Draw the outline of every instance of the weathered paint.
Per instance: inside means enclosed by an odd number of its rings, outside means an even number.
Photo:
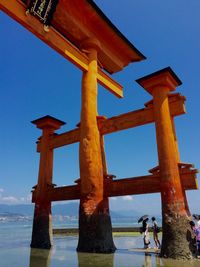
[[[79,240],[77,250],[84,252],[113,252],[115,248],[112,237],[112,227],[108,207],[108,203],[107,199],[104,199],[104,169],[102,159],[102,146],[100,134],[98,129],[97,118],[97,54],[100,46],[97,40],[87,40],[83,45],[85,50],[88,51],[89,65],[88,71],[83,73],[82,86],[82,103],[81,112],[80,135],[80,183],[81,188],[79,218]]]
[[[153,101],[154,115],[156,130],[156,134],[160,175],[161,189],[162,210],[163,224],[163,236],[162,241],[161,256],[175,258],[191,258],[192,256],[189,245],[190,241],[187,237],[190,230],[189,223],[189,219],[187,215],[187,204],[185,201],[185,197],[179,173],[179,168],[178,163],[179,157],[174,133],[172,120],[170,115],[169,102],[169,97],[170,91],[174,91],[181,82],[173,71],[169,68],[164,69],[140,79],[138,81],[149,93],[153,95]]]

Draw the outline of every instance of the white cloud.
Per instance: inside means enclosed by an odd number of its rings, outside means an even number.
[[[112,201],[116,201],[117,199],[117,197],[110,197],[111,202]]]
[[[27,195],[28,196],[18,197],[10,195],[7,195],[4,190],[5,189],[0,188],[0,203],[3,204],[26,204],[31,202],[31,194]]]
[[[111,202],[112,201],[132,201],[133,200],[133,196],[129,195],[125,195],[127,196],[112,197],[109,198]]]
[[[132,201],[133,200],[133,196],[129,195],[125,195],[127,196],[123,196],[122,199],[126,201]]]
[[[5,196],[7,197],[2,197],[1,200],[3,203],[12,204],[17,204],[19,201],[16,197],[12,196]]]

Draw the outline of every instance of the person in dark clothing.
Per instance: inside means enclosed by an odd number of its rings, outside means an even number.
[[[153,237],[156,247],[156,249],[159,249],[161,245],[160,244],[160,240],[159,242],[158,236],[159,228],[155,217],[153,217],[151,218],[152,222]]]
[[[190,221],[190,225],[193,232],[195,236],[197,251],[197,258],[200,258],[200,227],[199,225],[195,226],[195,223],[192,221]]]
[[[149,220],[147,217],[144,221],[143,219],[142,225],[143,237],[144,245],[144,249],[147,249],[151,247],[149,247],[150,243],[149,232],[148,230],[149,226],[147,222]]]

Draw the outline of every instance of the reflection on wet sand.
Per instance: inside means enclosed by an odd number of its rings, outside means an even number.
[[[160,267],[199,267],[200,265],[200,261],[199,261],[196,259],[186,261],[182,260],[178,260],[168,259],[161,258],[157,255],[151,256],[151,254],[147,253],[145,253],[144,262],[142,266],[143,267],[153,267],[151,266]],[[154,258],[155,260],[155,265],[154,262]],[[133,265],[132,267],[134,267]]]
[[[114,267],[114,254],[97,254],[81,253],[77,253],[78,259],[78,267],[87,267],[89,266],[94,267],[92,266],[99,267]]]
[[[114,267],[114,254],[99,254],[93,253],[77,253],[78,266],[76,267],[87,267],[89,266],[94,267],[92,266],[99,267]],[[29,267],[50,267],[51,265],[51,257],[52,251],[47,249],[37,249],[31,248],[30,253]],[[66,267],[67,265],[67,259],[66,261]]]
[[[200,266],[200,262],[196,259],[190,260],[180,260],[166,259],[158,257],[156,257],[156,265],[154,266],[159,267],[198,267]]]
[[[50,267],[51,259],[51,250],[45,249],[41,249],[31,248],[30,252],[30,256],[29,267]]]
[[[142,267],[151,267],[152,266],[151,261],[151,255],[147,253],[145,253],[144,261],[144,265],[143,263]]]
[[[95,267],[122,267],[121,261],[116,260],[116,263],[113,258],[118,259],[120,254],[120,259],[123,257],[124,266],[131,267],[200,267],[200,262],[198,259],[185,261],[176,260],[168,259],[161,258],[157,255],[149,253],[142,254],[142,253],[139,254],[135,252],[125,251],[120,250],[115,252],[115,254],[107,254],[85,253],[77,253],[74,251],[73,257],[75,256],[74,260],[71,262],[73,266],[82,267],[90,267],[88,266]],[[40,249],[36,249],[32,248],[30,251],[29,267],[58,267],[64,264],[64,266],[71,266],[70,262],[71,256],[65,258],[65,264],[62,257],[62,261],[57,261],[55,266],[53,265],[53,261],[51,261],[52,256],[55,259],[55,253],[52,254],[52,250]]]

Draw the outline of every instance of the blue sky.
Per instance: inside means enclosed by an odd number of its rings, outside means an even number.
[[[58,54],[6,15],[0,12],[0,97],[1,101],[0,110],[1,129],[0,134],[0,203],[30,203],[30,191],[32,186],[36,184],[38,170],[39,156],[36,152],[35,142],[40,135],[40,130],[35,128],[30,121],[48,114],[68,123],[58,132],[63,132],[73,129],[80,119],[81,72]],[[98,108],[99,114],[109,117],[137,109],[143,108],[144,103],[150,100],[151,96],[138,85],[135,80],[160,69],[170,66],[184,83],[176,90],[187,98],[186,105],[187,115],[177,116],[175,120],[181,158],[182,162],[195,163],[196,169],[200,167],[199,157],[200,153],[200,122],[199,118],[200,78],[200,20],[199,16],[200,0],[171,0],[167,1],[153,0],[129,0],[107,1],[97,0],[96,2],[102,10],[119,29],[147,58],[144,62],[131,64],[121,72],[112,76],[124,86],[124,99],[118,99],[99,85]],[[119,178],[146,175],[149,169],[157,165],[157,154],[154,124],[148,125],[112,134],[105,137],[105,143],[109,173],[115,174]],[[78,144],[61,148],[55,151],[54,182],[58,185],[69,185],[79,177],[78,152]],[[115,210],[120,209],[133,209],[156,214],[160,213],[160,194],[110,199],[111,208]],[[199,212],[200,195],[199,191],[191,191],[187,193],[190,207],[193,212]],[[149,207],[148,203],[153,203]]]

